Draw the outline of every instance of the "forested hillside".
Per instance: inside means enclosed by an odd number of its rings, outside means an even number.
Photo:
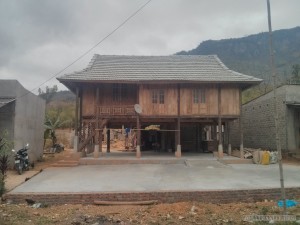
[[[176,54],[205,55],[216,54],[224,62],[226,66],[233,70],[246,74],[261,78],[262,78],[267,82],[269,82],[270,73],[269,68],[269,34],[265,32],[240,38],[217,40],[208,40],[203,42],[196,48],[192,50],[180,52]],[[296,27],[296,28],[273,31],[273,41],[277,73],[281,82],[292,77],[292,65],[300,64],[300,27]]]

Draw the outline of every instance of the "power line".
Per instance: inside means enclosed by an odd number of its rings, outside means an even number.
[[[54,74],[48,79],[36,87],[27,92],[27,93],[16,98],[21,98],[27,95],[35,90],[45,84],[52,79],[57,76],[70,67],[81,59],[89,53],[95,48],[103,42],[113,34],[124,25],[131,19],[136,15],[153,0],[148,0],[147,2],[140,7],[133,13],[128,17],[119,25],[114,29],[98,42],[93,46],[78,57],[69,64],[59,71]]]

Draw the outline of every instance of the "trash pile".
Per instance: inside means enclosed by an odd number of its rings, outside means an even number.
[[[258,164],[265,165],[274,164],[278,162],[278,152],[274,151],[269,151],[265,150],[257,149],[244,148],[244,158],[248,159],[252,159],[254,164]]]

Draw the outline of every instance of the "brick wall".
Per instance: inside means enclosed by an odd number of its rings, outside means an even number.
[[[139,192],[107,193],[39,193],[20,193],[14,194],[8,193],[3,198],[12,203],[26,203],[25,199],[31,199],[37,202],[44,203],[51,205],[56,204],[94,204],[94,200],[107,201],[143,201],[156,200],[160,203],[168,203],[188,201],[197,201],[203,203],[220,203],[243,202],[255,202],[267,200],[272,200],[276,201],[280,199],[280,191],[279,187],[274,189],[239,190],[230,190],[208,191],[181,191],[145,192]],[[300,188],[286,188],[286,196],[290,199],[300,199]]]
[[[270,92],[265,95],[253,100],[248,103],[243,105],[243,116],[242,118],[244,130],[244,147],[256,148],[260,148],[272,150],[276,150],[275,128],[274,113],[273,96],[273,92]],[[277,89],[278,116],[279,128],[279,138],[280,136],[282,150],[286,150],[286,107],[285,103],[286,97],[286,86],[282,86]],[[239,125],[239,121],[237,120],[230,124],[231,128],[231,140],[233,148],[238,148],[240,144]]]

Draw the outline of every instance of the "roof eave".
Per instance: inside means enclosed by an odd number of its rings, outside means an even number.
[[[256,80],[250,81],[221,81],[223,80],[212,81],[182,80],[89,80],[69,79],[65,79],[57,78],[60,82],[69,88],[69,86],[74,86],[71,84],[78,83],[128,83],[135,84],[139,83],[141,84],[145,83],[149,84],[166,83],[172,83],[176,84],[181,83],[187,84],[188,83],[192,83],[207,84],[212,83],[216,84],[220,83],[233,84],[239,84],[246,87],[242,89],[250,88],[248,87],[255,85],[256,85],[262,82],[261,78]]]

